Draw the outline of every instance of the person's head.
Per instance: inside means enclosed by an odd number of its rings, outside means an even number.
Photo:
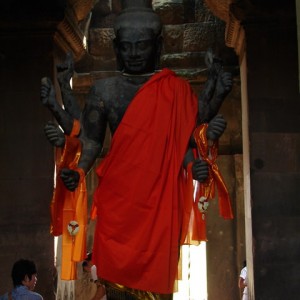
[[[119,69],[130,74],[139,74],[153,72],[157,67],[160,55],[162,44],[162,39],[161,34],[162,26],[158,15],[152,10],[151,1],[144,0],[134,1],[126,0],[128,1],[123,1],[123,9],[119,16],[116,19],[114,27],[115,35],[114,46],[117,58]]]
[[[93,264],[92,259],[92,252],[88,252],[86,257],[82,264],[83,270],[87,271],[91,271],[91,268]]]
[[[91,267],[89,261],[84,260],[82,263],[82,268],[84,272],[90,272],[91,271]]]
[[[24,259],[20,259],[14,263],[12,270],[11,275],[13,282],[14,287],[21,285],[22,285],[26,286],[29,290],[33,290],[36,284],[37,280],[37,271],[35,263],[32,261]]]
[[[88,252],[86,257],[85,260],[86,261],[92,261],[92,252]]]

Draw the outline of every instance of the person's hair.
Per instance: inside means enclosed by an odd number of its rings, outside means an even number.
[[[36,274],[37,272],[36,266],[34,262],[29,260],[23,259],[21,259],[17,261],[13,264],[11,275],[14,287],[21,285],[22,285],[22,281],[24,280],[26,275],[28,276],[29,280],[31,280],[33,274]]]
[[[85,269],[83,268],[88,267],[88,261],[84,260],[82,263],[82,268],[84,272]]]
[[[88,252],[86,257],[85,260],[86,261],[92,261],[92,252]]]

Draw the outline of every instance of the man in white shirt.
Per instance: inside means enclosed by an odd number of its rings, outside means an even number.
[[[248,296],[247,279],[247,269],[246,262],[244,262],[244,266],[241,271],[240,273],[239,282],[239,288],[243,289],[243,293],[242,300],[248,300]]]
[[[93,299],[91,300],[107,300],[105,288],[98,280],[97,272],[97,268],[95,264],[93,264],[92,259],[92,253],[88,253],[86,260],[87,261],[90,268],[90,271],[91,279],[97,286],[97,290],[95,295]]]

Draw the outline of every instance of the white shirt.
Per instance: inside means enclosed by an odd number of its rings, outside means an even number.
[[[244,283],[247,284],[247,267],[245,267],[241,270],[240,277],[244,279]],[[247,295],[247,286],[246,286],[243,291],[243,294],[246,295]]]
[[[98,279],[97,274],[97,270],[96,265],[93,265],[91,268],[91,279],[92,277],[93,281],[96,281]]]

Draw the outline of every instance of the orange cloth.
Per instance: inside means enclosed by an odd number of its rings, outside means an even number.
[[[230,198],[228,191],[223,178],[219,170],[216,162],[218,151],[218,141],[213,142],[210,147],[206,136],[206,131],[209,124],[202,124],[195,129],[194,134],[194,138],[196,142],[198,151],[201,158],[207,162],[210,166],[209,171],[209,176],[205,183],[201,184],[200,185],[196,198],[203,196],[209,199],[213,199],[215,196],[215,186],[217,189],[220,215],[225,219],[233,219],[233,215],[231,207]]]
[[[194,200],[194,193],[195,189],[194,185],[194,181],[192,177],[192,173],[191,169],[192,167],[192,163],[189,163],[185,176],[185,181],[183,185],[184,189],[184,212],[182,229],[180,243],[182,245],[186,244],[189,245],[199,245],[201,241],[207,241],[206,232],[206,219],[202,217],[202,213],[198,210],[198,202]]]
[[[229,194],[225,183],[216,163],[218,148],[218,142],[213,142],[210,147],[205,133],[209,124],[205,123],[197,127],[194,132],[193,136],[196,142],[197,146],[198,155],[209,164],[209,175],[206,181],[202,183],[194,183],[191,170],[192,164],[190,163],[187,168],[186,177],[184,185],[185,201],[185,208],[183,222],[183,228],[181,238],[181,244],[198,244],[202,241],[207,241],[206,232],[206,221],[205,212],[201,212],[198,207],[198,203],[202,197],[208,201],[211,200],[215,197],[215,188],[217,188],[220,214],[225,219],[232,219],[233,217]]]
[[[57,168],[56,184],[50,207],[51,217],[51,227],[50,232],[55,236],[62,235],[62,258],[61,279],[66,280],[74,280],[77,276],[76,263],[83,260],[86,255],[86,238],[87,216],[87,199],[85,177],[83,170],[77,169],[77,165],[81,152],[81,144],[79,140],[76,136],[79,132],[80,128],[80,124],[78,120],[75,119],[72,132],[70,136],[65,136],[65,145],[59,162]],[[66,189],[63,182],[60,177],[60,170],[66,168],[77,170],[80,174],[80,180],[78,188],[72,192]],[[76,235],[71,236],[68,230],[69,221],[76,221],[79,226],[79,231]]]
[[[176,76],[174,72],[164,69],[149,80],[137,93],[129,107],[113,137],[110,151],[97,170],[99,184],[94,196],[94,203],[98,214],[94,241],[93,260],[97,266],[98,276],[106,280],[124,285],[128,287],[158,293],[167,294],[172,293],[177,271],[177,267],[179,256],[179,241],[182,222],[183,196],[182,164],[189,140],[195,127],[197,111],[197,97],[192,93],[189,83]]]

